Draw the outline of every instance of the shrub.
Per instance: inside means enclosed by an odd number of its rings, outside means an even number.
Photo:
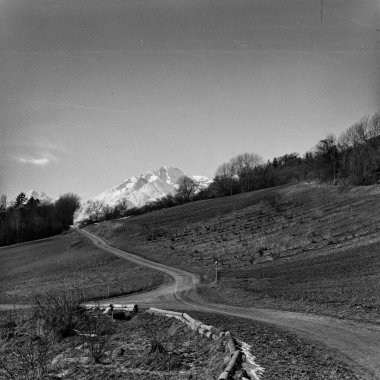
[[[34,306],[33,310],[35,318],[42,321],[45,327],[46,328],[56,333],[58,337],[63,338],[69,336],[74,335],[74,330],[82,317],[84,311],[80,306],[84,299],[83,293],[80,287],[70,283],[68,284],[63,284],[45,291],[37,293],[33,296]]]
[[[84,342],[88,348],[91,357],[94,363],[99,363],[109,345],[109,336],[114,332],[114,328],[113,324],[111,320],[108,315],[104,315],[98,310],[94,312],[89,312],[83,313],[79,326],[78,326],[80,330],[79,334]]]

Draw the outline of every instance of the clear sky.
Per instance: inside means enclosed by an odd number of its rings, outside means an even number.
[[[85,199],[119,183],[129,177],[165,165],[177,166],[190,174],[212,176],[218,165],[240,152],[256,152],[266,159],[292,152],[303,154],[329,133],[339,134],[363,116],[380,110],[379,52],[380,42],[379,2],[375,0],[324,0],[323,19],[321,23],[319,0],[0,0],[0,192],[12,200],[19,192],[35,189],[54,197],[71,190]]]

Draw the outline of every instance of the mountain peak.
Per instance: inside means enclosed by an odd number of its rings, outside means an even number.
[[[41,202],[47,202],[49,203],[54,202],[54,199],[48,196],[46,193],[31,189],[27,193],[26,191],[26,196],[28,199],[33,198],[37,200],[37,199]]]
[[[138,177],[134,176],[125,180],[119,185],[112,188],[108,189],[85,202],[75,217],[75,221],[78,222],[87,218],[88,214],[87,210],[88,206],[91,201],[99,201],[112,207],[117,205],[122,200],[127,202],[128,207],[141,207],[150,202],[153,202],[170,194],[173,195],[177,193],[178,181],[182,176],[187,175],[181,169],[174,167],[165,165],[156,170],[149,170],[142,174]],[[208,178],[201,176],[196,176],[194,179],[203,183],[205,187],[209,180]]]

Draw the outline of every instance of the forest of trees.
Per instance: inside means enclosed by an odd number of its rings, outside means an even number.
[[[68,229],[73,223],[73,217],[75,212],[80,206],[80,200],[77,195],[70,193],[63,194],[55,203],[42,202],[32,197],[28,199],[23,191],[16,198],[16,199],[8,204],[6,196],[2,195],[0,199],[0,246],[8,245],[38,239],[48,237],[62,232]]]

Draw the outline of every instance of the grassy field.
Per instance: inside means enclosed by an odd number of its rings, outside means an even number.
[[[159,272],[137,266],[96,248],[81,235],[74,230],[66,234],[42,241],[12,246],[0,249],[0,303],[28,302],[33,293],[68,282],[72,283],[82,288],[87,298],[98,298],[124,294],[135,291],[151,288],[160,284],[163,280],[163,275]]]
[[[234,303],[305,311],[377,321],[379,317],[380,303],[380,206],[380,186],[353,188],[348,189],[314,184],[300,184],[205,201],[196,202],[127,219],[101,223],[88,228],[114,245],[156,261],[179,267],[200,274],[205,285],[201,291],[207,299]],[[213,260],[217,256],[221,265],[221,283],[217,286],[210,285],[214,278]]]

